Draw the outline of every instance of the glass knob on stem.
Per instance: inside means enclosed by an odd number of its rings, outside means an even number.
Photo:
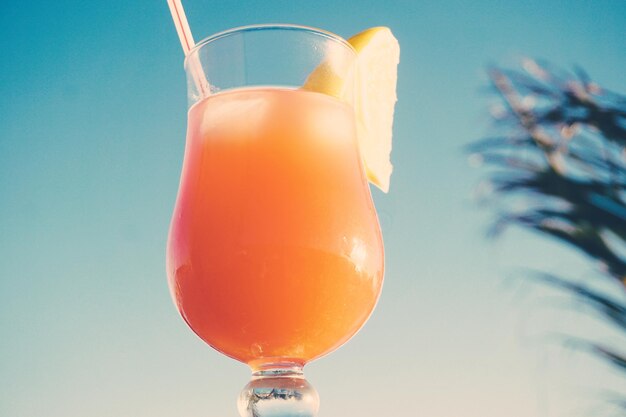
[[[267,369],[267,368],[253,372],[251,381],[244,387],[239,396],[238,403],[238,409],[241,417],[316,417],[319,407],[319,397],[317,391],[304,377],[301,366],[293,366]]]

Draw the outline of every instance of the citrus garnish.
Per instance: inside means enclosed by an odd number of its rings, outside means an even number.
[[[360,149],[368,180],[386,193],[388,190],[392,167],[390,160],[394,106],[396,101],[397,68],[400,50],[398,42],[388,27],[375,27],[366,30],[352,37],[348,41],[353,47],[357,54],[356,88],[354,92],[347,88],[345,81],[350,75],[345,64],[332,56],[315,69],[306,80],[303,88],[341,98],[351,103],[348,95],[354,93],[354,103],[357,125],[357,133]]]

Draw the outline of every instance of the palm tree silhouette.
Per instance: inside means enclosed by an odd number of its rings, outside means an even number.
[[[509,226],[514,225],[553,239],[576,250],[599,267],[598,272],[586,280],[607,280],[614,283],[615,292],[598,291],[588,282],[579,282],[553,274],[533,272],[532,276],[544,283],[570,293],[626,336],[626,97],[600,87],[580,68],[567,72],[538,61],[528,59],[523,61],[521,69],[511,70],[493,67],[488,70],[489,79],[500,104],[491,110],[496,136],[476,141],[467,147],[471,160],[484,168],[492,191],[486,198],[496,213],[496,219],[488,234],[497,236]],[[626,347],[608,346],[591,338],[566,335],[561,341],[572,347],[597,355],[605,360],[626,377]],[[626,393],[610,393],[612,403],[622,412],[626,412]]]

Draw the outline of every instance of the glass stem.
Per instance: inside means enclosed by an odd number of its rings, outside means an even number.
[[[304,377],[302,366],[293,364],[281,364],[277,365],[266,365],[253,371],[251,381],[244,387],[239,396],[238,403],[238,409],[241,417],[316,417],[319,407],[319,397],[317,391]]]

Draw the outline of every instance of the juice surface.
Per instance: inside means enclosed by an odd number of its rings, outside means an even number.
[[[353,112],[349,106],[331,97],[311,92],[273,88],[235,90],[211,96],[192,107],[189,113],[187,142],[179,192],[171,225],[168,245],[167,268],[171,292],[182,317],[199,337],[224,354],[249,364],[259,364],[288,360],[303,364],[332,350],[348,340],[362,326],[375,306],[383,280],[383,247],[376,215],[358,151]]]

